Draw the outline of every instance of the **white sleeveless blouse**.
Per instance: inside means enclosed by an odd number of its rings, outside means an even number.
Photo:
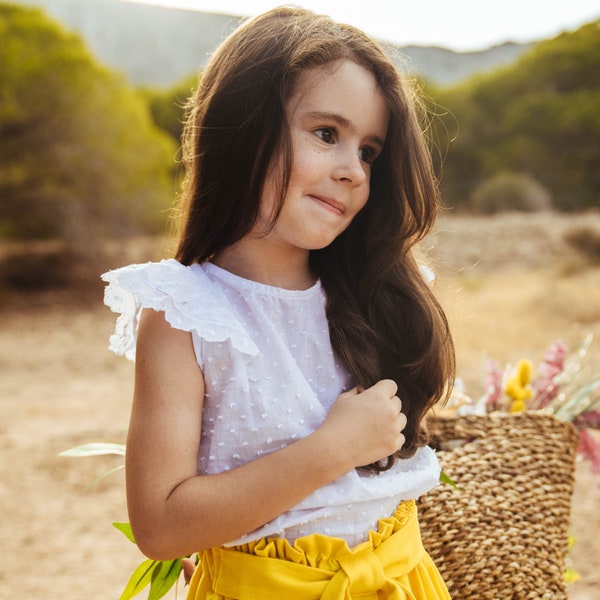
[[[170,258],[159,263],[132,265],[108,272],[101,277],[109,284],[105,291],[105,303],[114,311],[120,313],[110,344],[110,350],[134,360],[137,329],[141,309],[148,308],[163,312],[172,327],[191,332],[196,356],[204,375],[205,393],[198,465],[198,474],[214,474],[232,469],[308,435],[320,426],[338,395],[354,385],[332,351],[325,312],[325,295],[320,283],[301,291],[281,289],[241,278],[211,263],[186,266]],[[345,539],[351,547],[366,540],[368,530],[376,529],[378,519],[390,516],[400,501],[415,498],[433,488],[439,480],[440,466],[432,449],[423,446],[409,459],[397,460],[393,468],[378,475],[353,470],[313,493],[287,512],[229,544],[237,545],[268,536],[282,536],[290,541],[313,532]]]

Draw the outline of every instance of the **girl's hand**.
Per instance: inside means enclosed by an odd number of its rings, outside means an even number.
[[[356,388],[342,394],[337,398],[321,428],[322,433],[326,433],[336,441],[339,449],[351,460],[354,467],[363,466],[386,458],[401,448],[406,440],[402,432],[406,426],[407,420],[401,410],[402,402],[396,394],[398,388],[393,380],[381,380],[371,387],[359,393]]]
[[[187,586],[190,582],[196,567],[195,561],[190,558],[182,558],[182,568],[184,575],[184,579]]]

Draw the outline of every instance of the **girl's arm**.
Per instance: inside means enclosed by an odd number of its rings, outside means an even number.
[[[172,559],[233,540],[275,518],[321,487],[357,466],[368,464],[394,453],[404,442],[402,431],[406,423],[393,381],[385,380],[359,394],[354,390],[339,397],[322,426],[305,438],[236,469],[216,475],[197,475],[197,466],[204,388],[203,377],[195,356],[190,333],[172,328],[164,318],[164,313],[145,309],[142,315],[138,336],[135,391],[127,444],[126,463],[127,495],[130,520],[137,543],[144,554],[158,560]]]

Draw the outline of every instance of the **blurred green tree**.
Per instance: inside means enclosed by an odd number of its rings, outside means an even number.
[[[514,64],[492,73],[475,77],[454,88],[428,90],[437,105],[436,112],[442,113],[435,123],[438,138],[452,138],[443,167],[442,191],[446,204],[458,207],[467,205],[473,191],[485,181],[504,171],[527,173],[550,191],[556,208],[567,211],[580,210],[600,205],[600,164],[598,158],[600,137],[600,20],[569,33],[564,33],[553,39],[541,42]]]
[[[197,86],[199,76],[194,74],[187,77],[173,86],[165,88],[141,88],[140,91],[144,97],[149,107],[151,115],[156,125],[171,136],[175,143],[179,145],[181,141],[181,137],[185,115],[185,110],[187,103]]]
[[[186,113],[187,104],[198,83],[198,75],[194,74],[189,76],[172,86],[165,88],[156,88],[144,87],[139,90],[148,105],[153,122],[157,127],[170,136],[177,148],[181,148],[181,141]],[[184,169],[180,159],[179,155],[174,173],[176,181],[181,183],[184,176]]]
[[[135,232],[157,232],[163,229],[166,209],[172,202],[174,187],[172,174],[176,149],[171,140],[154,125],[144,100],[122,77],[98,64],[89,53],[79,37],[66,31],[50,19],[40,10],[0,4],[0,160],[0,239],[58,238],[68,242],[89,243],[95,236],[117,236]]]

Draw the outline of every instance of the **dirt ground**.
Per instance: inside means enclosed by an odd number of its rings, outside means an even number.
[[[132,391],[132,364],[106,350],[115,318],[102,304],[101,285],[86,296],[62,292],[0,296],[0,445],[3,459],[0,468],[0,595],[2,599],[54,598],[64,600],[117,600],[133,568],[143,559],[136,549],[110,523],[127,520],[122,470],[84,492],[83,487],[97,475],[122,463],[121,457],[59,458],[58,452],[85,442],[124,442]],[[559,337],[574,345],[589,331],[597,336],[586,362],[600,368],[600,268],[584,268],[579,257],[562,242],[565,229],[591,221],[600,229],[600,214],[582,217],[509,215],[500,219],[444,218],[429,243],[438,277],[438,290],[449,315],[458,347],[459,371],[475,396],[487,357],[513,362],[524,356],[539,360],[547,346]],[[576,540],[569,563],[582,577],[568,588],[571,600],[591,600],[600,597],[600,476],[590,474],[587,464],[578,464],[571,527]],[[142,260],[157,258],[147,251]]]

